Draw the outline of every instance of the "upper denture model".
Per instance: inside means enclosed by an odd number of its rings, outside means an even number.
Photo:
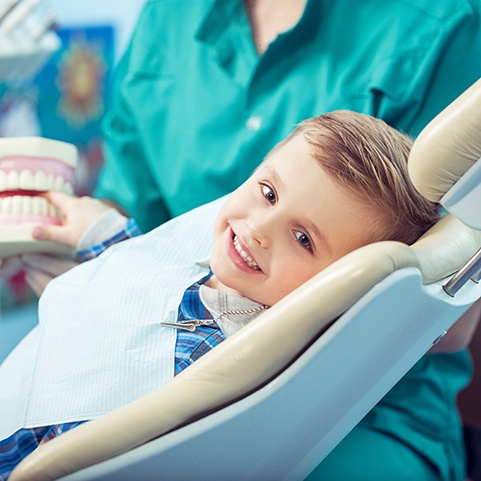
[[[54,243],[35,240],[32,236],[33,226],[39,224],[61,224],[58,210],[39,194],[52,189],[59,190],[69,194],[73,194],[78,158],[77,148],[72,144],[39,137],[19,137],[17,138],[0,138],[0,258],[28,252],[47,252],[70,256],[71,250]]]

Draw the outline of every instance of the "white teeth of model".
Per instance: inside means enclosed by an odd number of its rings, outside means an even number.
[[[11,197],[6,197],[0,200],[0,214],[12,214],[16,215],[25,214],[50,215],[50,216],[59,217],[59,212],[57,208],[50,204],[46,199],[38,197],[22,196],[15,196]]]
[[[21,214],[29,214],[31,211],[31,202],[30,197],[26,196],[22,196],[21,198],[20,196],[21,202]]]
[[[41,213],[41,198],[39,197],[32,197],[31,207],[32,209],[32,214],[33,214],[37,215]]]
[[[51,173],[47,175],[47,184],[48,190],[50,190],[54,189],[55,183],[55,178],[54,174]]]
[[[65,182],[64,184],[63,191],[70,195],[73,195],[74,191],[72,184],[68,182]]]
[[[40,214],[45,215],[49,214],[48,213],[49,204],[46,198],[39,198],[40,200]]]
[[[12,171],[8,173],[7,178],[7,189],[9,189],[13,190],[18,188],[19,181],[19,177],[17,172],[16,171]]]
[[[12,213],[15,214],[21,214],[22,212],[22,198],[19,196],[13,196],[12,203]]]
[[[63,184],[63,178],[61,176],[57,176],[55,179],[54,185],[54,189],[58,190],[62,190]]]
[[[19,189],[45,191],[54,189],[62,191],[72,195],[74,192],[73,185],[69,182],[65,181],[62,176],[56,176],[52,173],[48,174],[42,171],[38,171],[34,174],[31,170],[25,169],[19,174],[17,171],[12,171],[7,174],[5,171],[0,171],[0,192]]]
[[[42,190],[47,190],[47,181],[46,174],[42,171],[38,171],[35,173],[35,177],[34,186],[35,190],[44,191]]]
[[[32,172],[28,170],[24,169],[20,174],[19,179],[19,188],[22,189],[29,190],[33,188],[34,182],[34,177]]]
[[[2,204],[2,207],[1,212],[4,214],[11,214],[12,207],[11,206],[12,202],[12,198],[10,197],[6,197],[8,198],[4,198],[1,204]]]

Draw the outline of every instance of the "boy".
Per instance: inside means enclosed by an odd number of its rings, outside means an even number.
[[[110,249],[103,255],[70,271],[49,284],[40,302],[40,339],[22,349],[36,352],[35,367],[23,373],[22,382],[26,387],[20,397],[9,388],[0,400],[9,420],[0,437],[7,437],[0,445],[1,476],[6,480],[14,466],[38,445],[86,420],[99,416],[155,389],[314,275],[349,252],[368,243],[388,239],[412,243],[439,218],[437,206],[421,197],[410,183],[406,164],[412,141],[380,120],[347,111],[337,111],[302,122],[287,139],[276,146],[250,178],[224,201],[218,201],[208,208],[219,211],[213,227],[213,246],[210,228],[194,229],[185,219],[195,221],[196,210],[186,216],[182,224],[175,219],[149,234]],[[78,248],[85,259],[96,256],[113,242],[135,235],[135,225],[100,202],[89,198],[75,199],[51,191],[46,197],[62,210],[63,226],[40,226],[34,230],[37,238],[55,240]],[[8,386],[8,368],[16,362],[13,355],[0,374],[1,385]],[[195,262],[209,257],[210,269]],[[125,226],[120,233],[114,233],[120,225]]]

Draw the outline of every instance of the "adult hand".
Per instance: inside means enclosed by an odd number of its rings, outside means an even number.
[[[23,269],[26,275],[26,281],[39,298],[49,281],[61,274],[62,274],[78,264],[77,262],[54,256],[45,254],[28,254],[20,257],[13,257],[4,259],[0,259],[0,277],[9,278],[13,276]]]
[[[22,266],[26,274],[26,280],[34,292],[40,297],[48,283],[54,278],[62,274],[78,264],[76,261],[70,260],[47,254],[26,254],[21,257]]]
[[[99,200],[88,197],[73,197],[59,191],[50,191],[43,194],[46,199],[59,209],[62,216],[62,225],[39,225],[34,228],[32,235],[38,240],[45,240],[57,242],[75,248],[82,235],[94,221],[98,218],[106,211],[110,209],[108,205]]]

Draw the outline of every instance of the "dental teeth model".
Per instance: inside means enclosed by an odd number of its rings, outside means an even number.
[[[38,194],[53,189],[72,194],[76,171],[78,154],[76,147],[68,143],[37,137],[19,137],[17,138],[0,138],[0,258],[27,252],[48,252],[69,255],[72,250],[54,243],[35,240],[32,236],[32,226],[39,224],[61,224],[57,209]]]

